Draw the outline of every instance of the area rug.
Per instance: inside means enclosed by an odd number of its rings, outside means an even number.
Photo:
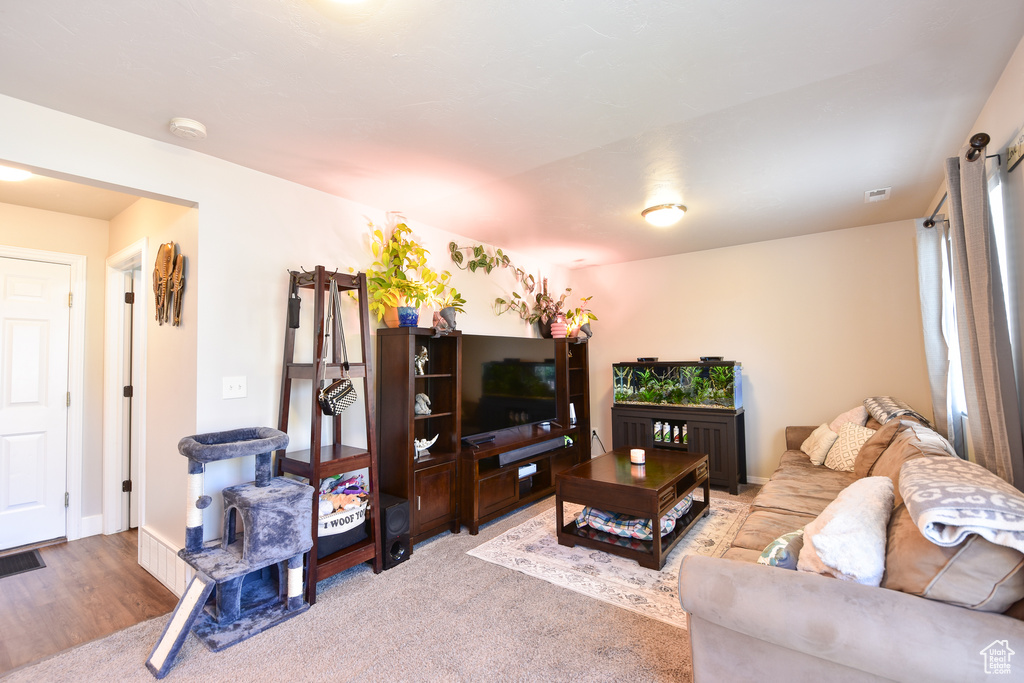
[[[685,629],[686,618],[678,599],[678,569],[683,557],[688,554],[719,557],[727,550],[746,514],[750,504],[714,498],[709,515],[696,524],[670,553],[661,572],[645,568],[634,561],[604,552],[579,546],[571,548],[557,544],[555,510],[551,508],[495,538],[468,551],[469,555],[526,574],[640,614]],[[566,519],[574,518],[582,507],[566,504]]]

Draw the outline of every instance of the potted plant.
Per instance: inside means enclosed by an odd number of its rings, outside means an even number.
[[[366,271],[369,309],[390,326],[396,326],[390,314],[394,310],[406,318],[398,322],[404,327],[417,324],[413,317],[418,318],[418,308],[431,300],[438,288],[439,275],[427,265],[428,251],[416,242],[409,227],[402,221],[387,229],[379,228],[369,221],[371,250],[376,260]],[[405,307],[407,311],[396,311]]]
[[[452,274],[446,270],[440,273],[432,300],[439,310],[435,314],[434,327],[438,326],[437,318],[442,319],[449,330],[456,330],[456,312],[465,312],[464,307],[466,301],[458,291],[450,283]]]
[[[570,309],[565,313],[568,325],[568,337],[577,337],[581,332],[586,336],[583,338],[589,338],[592,334],[589,323],[598,319],[589,307],[589,302],[593,296],[581,298],[580,305],[575,308]]]

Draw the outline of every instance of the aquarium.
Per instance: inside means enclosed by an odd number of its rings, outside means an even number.
[[[737,409],[742,407],[741,363],[733,361],[686,361],[670,362],[653,360],[641,362],[622,362],[613,364],[613,381],[614,403],[618,405],[659,405],[682,407]]]

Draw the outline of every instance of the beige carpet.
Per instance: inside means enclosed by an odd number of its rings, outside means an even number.
[[[664,567],[659,571],[642,567],[636,561],[582,546],[570,547],[559,545],[555,534],[556,524],[554,507],[546,510],[532,519],[469,551],[471,556],[501,565],[619,607],[685,629],[688,623],[678,600],[678,570],[683,557],[690,554],[719,557],[727,550],[749,508],[748,503],[715,499],[708,515],[696,523],[667,557]],[[574,518],[583,506],[566,504],[567,519]]]
[[[484,526],[479,535],[445,534],[417,546],[410,561],[376,576],[364,565],[320,583],[318,603],[305,614],[220,653],[211,653],[192,636],[188,639],[166,681],[312,681],[331,683],[338,681],[689,681],[691,672],[686,631],[467,555],[467,551],[554,506],[552,497]],[[10,673],[5,681],[153,681],[144,663],[168,618],[155,619]]]

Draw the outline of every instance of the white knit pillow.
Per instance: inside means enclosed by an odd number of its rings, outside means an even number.
[[[894,489],[892,480],[884,476],[859,478],[840,493],[822,512],[818,517],[805,526],[804,543],[799,555],[798,570],[822,574],[867,585],[879,586],[885,570],[887,526],[893,510]]]
[[[838,437],[830,448],[824,461],[824,465],[833,470],[849,472],[853,472],[856,458],[862,446],[876,431],[853,423],[848,422],[841,425]]]
[[[801,445],[800,449],[809,456],[813,465],[821,465],[824,461],[829,450],[838,437],[838,435],[830,430],[827,424],[823,423],[811,433],[811,434]]]
[[[865,425],[869,417],[869,414],[865,406],[861,404],[839,415],[829,424],[829,428],[834,432],[839,433],[840,428],[844,423],[851,422],[861,426]]]

